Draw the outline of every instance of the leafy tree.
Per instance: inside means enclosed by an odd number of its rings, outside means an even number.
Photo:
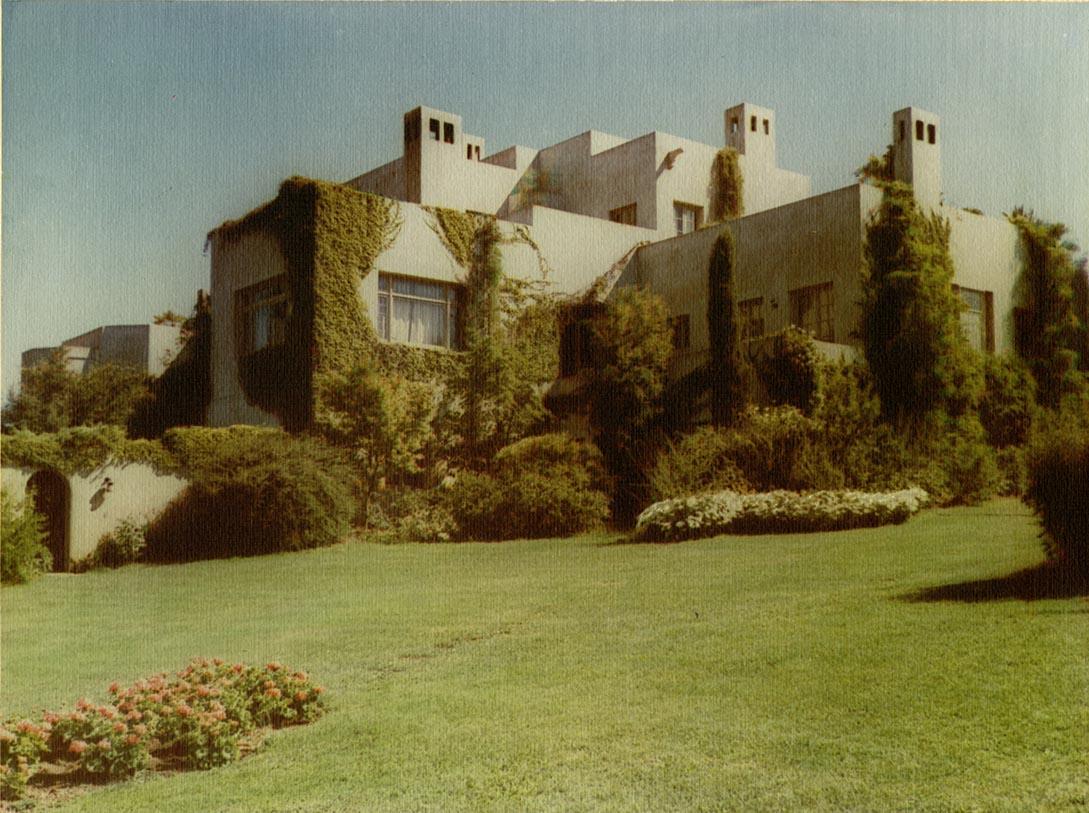
[[[147,393],[137,401],[127,423],[129,435],[139,438],[157,438],[170,427],[199,425],[204,424],[212,393],[212,381],[211,377],[212,321],[209,296],[200,295],[191,315],[181,323],[181,348],[161,375],[150,382]],[[173,312],[168,311],[154,318],[159,325],[161,319]]]
[[[365,519],[370,500],[384,478],[412,474],[418,471],[417,458],[429,435],[432,406],[431,392],[427,385],[396,378],[379,376],[370,366],[359,365],[346,372],[330,372],[319,383],[323,408],[315,413],[315,429],[331,445],[347,449],[351,454],[359,474],[360,513]]]
[[[109,363],[94,365],[83,375],[68,370],[64,348],[57,348],[46,361],[23,370],[20,390],[10,392],[3,410],[4,431],[23,429],[40,433],[54,432],[69,427],[102,424],[124,425],[139,399],[146,394],[148,378],[144,372],[134,367]]]
[[[733,291],[735,260],[734,242],[729,228],[723,228],[713,246],[708,268],[708,298],[707,315],[709,338],[708,380],[710,385],[712,422],[717,426],[733,425],[746,407],[746,399],[743,370],[744,362],[740,345],[740,334]]]
[[[1038,402],[1053,409],[1058,406],[1064,394],[1078,389],[1080,322],[1076,311],[1078,286],[1084,292],[1084,280],[1078,280],[1078,270],[1074,261],[1076,246],[1062,239],[1068,230],[1064,224],[1043,221],[1019,206],[1008,217],[1019,232],[1023,254],[1023,265],[1018,284],[1021,313],[1016,336],[1019,353],[1029,366],[1036,381]]]
[[[664,303],[658,296],[639,288],[625,286],[594,321],[592,333],[596,366],[590,390],[590,420],[595,440],[616,483],[613,505],[613,515],[619,522],[630,522],[647,495],[646,473],[653,461],[656,440],[653,426],[661,411],[660,398],[665,387],[667,370],[673,352],[671,332]]]
[[[927,419],[939,412],[958,416],[976,405],[982,384],[978,359],[962,335],[958,316],[963,306],[952,288],[953,266],[949,252],[949,223],[936,214],[924,215],[916,205],[909,185],[887,182],[881,206],[867,227],[863,292],[863,331],[866,355],[885,418],[913,431],[924,429]]]

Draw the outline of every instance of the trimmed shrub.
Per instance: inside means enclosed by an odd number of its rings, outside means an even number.
[[[792,326],[769,339],[763,351],[754,362],[756,374],[771,405],[780,406],[793,406],[806,415],[812,415],[816,407],[820,385],[821,359],[810,334],[798,327]]]
[[[653,499],[657,501],[691,495],[728,490],[745,494],[752,490],[741,470],[731,457],[735,445],[733,433],[709,427],[703,427],[669,445],[659,457],[649,477]]]
[[[1071,431],[1066,426],[1035,442],[1028,454],[1028,481],[1024,499],[1034,509],[1042,525],[1044,548],[1050,559],[1067,565],[1089,575],[1089,430]]]
[[[725,533],[746,534],[830,531],[885,525],[903,522],[927,503],[927,495],[920,488],[879,494],[844,491],[823,491],[806,494],[784,491],[742,495],[727,491],[654,503],[638,517],[634,538],[643,541],[675,541],[713,536]]]
[[[5,489],[0,494],[0,536],[2,540],[0,547],[0,571],[3,583],[24,583],[50,569],[52,565],[52,557],[45,543],[44,519],[37,513],[29,500],[19,500],[11,496]]]
[[[990,444],[997,449],[1026,443],[1032,428],[1036,402],[1036,390],[1035,383],[1026,365],[1017,359],[987,355],[984,359],[984,394],[979,405],[979,418],[986,431]]]
[[[297,550],[335,544],[347,533],[354,508],[351,490],[353,473],[340,453],[314,440],[294,437],[278,430],[233,427],[229,429],[176,429],[168,431],[163,439],[183,462],[193,483],[148,527],[146,557],[151,561],[184,561]]]
[[[930,449],[923,452],[927,461],[924,471],[936,472],[936,478],[929,483],[932,490],[941,495],[940,503],[947,505],[975,505],[996,495],[1002,487],[1003,478],[999,470],[994,449],[987,442],[986,434],[979,420],[973,415],[966,415],[950,423]],[[926,478],[918,477],[925,487]]]
[[[600,453],[594,447],[557,433],[523,440],[502,449],[496,457],[494,473],[464,472],[458,475],[446,498],[448,507],[458,527],[460,537],[467,539],[510,539],[569,535],[602,524],[608,517],[607,477]]]
[[[146,545],[147,523],[138,523],[132,520],[127,519],[120,522],[116,528],[102,537],[91,555],[76,563],[72,570],[79,572],[100,568],[115,568],[141,561]]]

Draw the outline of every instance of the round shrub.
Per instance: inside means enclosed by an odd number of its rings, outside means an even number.
[[[315,440],[294,437],[277,430],[232,430],[172,430],[165,436],[193,479],[190,486],[147,528],[147,559],[151,561],[178,561],[252,555],[317,547],[338,543],[347,532],[354,508],[351,489],[354,476],[342,455]]]
[[[600,525],[608,518],[607,478],[600,454],[594,447],[559,433],[522,440],[498,452],[493,473],[462,472],[456,479],[447,496],[447,504],[462,537],[468,539],[511,539],[570,535]]]
[[[719,491],[748,492],[752,489],[732,457],[736,441],[732,432],[709,427],[702,427],[669,445],[658,458],[649,476],[652,497],[655,501]]]
[[[116,528],[101,538],[92,554],[74,565],[73,570],[79,572],[100,568],[115,568],[141,561],[146,545],[146,536],[147,524],[127,519],[120,522]]]
[[[1028,456],[1028,481],[1024,499],[1034,509],[1044,529],[1043,544],[1050,559],[1067,564],[1085,574],[1089,574],[1089,470],[1089,431],[1082,430],[1077,432],[1057,431],[1037,441],[1030,450]]]
[[[5,490],[1,490],[0,495],[0,569],[3,583],[24,583],[52,567],[52,557],[45,544],[44,519],[34,509],[29,500],[17,500]]]
[[[778,406],[792,406],[800,410],[803,414],[810,415],[816,406],[820,381],[821,359],[810,334],[795,326],[791,326],[780,333],[768,339],[764,351],[759,354],[754,363],[756,373],[770,404]]]

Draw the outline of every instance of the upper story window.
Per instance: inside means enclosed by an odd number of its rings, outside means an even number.
[[[978,352],[994,353],[993,296],[991,292],[952,286],[965,306],[960,315],[962,331],[969,345]]]
[[[920,120],[915,121],[915,136],[916,140],[921,141],[924,139],[924,123]]]
[[[460,287],[452,284],[380,274],[378,300],[378,332],[381,339],[397,342],[459,349],[458,327],[458,304]]]
[[[753,133],[757,131],[757,118],[755,115],[750,117],[750,129]]]
[[[829,282],[794,290],[789,292],[791,323],[811,333],[818,341],[835,342],[833,284]]]
[[[431,140],[437,141],[439,140],[440,122],[434,118],[429,119],[429,136]]]
[[[235,312],[236,344],[239,355],[244,356],[269,347],[274,347],[284,343],[290,308],[286,275],[280,275],[235,292]]]
[[[637,211],[637,206],[634,202],[630,204],[614,209],[609,212],[609,220],[613,222],[629,225],[636,225]]]
[[[769,119],[763,119],[762,122],[763,127],[763,131],[765,135],[770,135],[770,124]]]
[[[674,220],[677,235],[687,234],[701,227],[703,222],[703,207],[674,201]]]
[[[762,297],[739,301],[737,307],[740,332],[740,339],[745,340],[759,338],[765,335],[764,308],[764,301]]]
[[[454,143],[454,128],[453,124],[449,122],[445,122],[443,125],[443,139],[445,143],[452,144]]]
[[[936,126],[930,123],[927,127],[927,139],[929,144],[936,144]]]

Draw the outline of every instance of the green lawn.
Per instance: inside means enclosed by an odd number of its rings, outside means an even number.
[[[638,810],[1085,810],[1089,803],[1089,608],[1084,589],[1058,590],[1059,598],[964,600],[1021,591],[1024,581],[1002,581],[926,594],[927,589],[1006,576],[1041,561],[1034,521],[1016,502],[1000,501],[979,508],[926,511],[903,526],[823,535],[732,537],[667,546],[612,544],[610,537],[490,544],[381,546],[355,543],[300,554],[43,578],[29,586],[3,589],[3,707],[7,714],[72,703],[80,694],[103,698],[106,685],[181,666],[200,654],[262,663],[274,659],[308,671],[326,685],[332,711],[314,725],[276,732],[259,754],[215,771],[146,778],[93,790],[65,804],[64,810],[133,811]]]

